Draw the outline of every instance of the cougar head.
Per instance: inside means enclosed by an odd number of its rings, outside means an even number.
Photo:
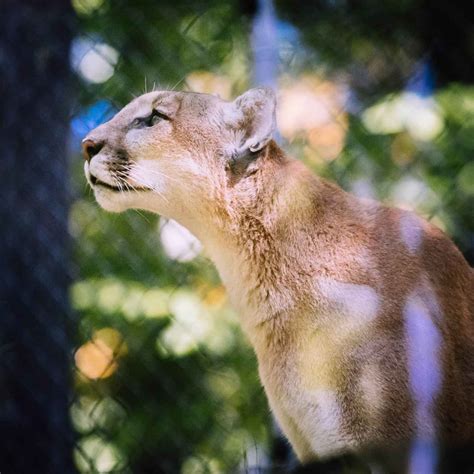
[[[269,88],[256,88],[248,91],[232,102],[225,101],[213,95],[185,92],[157,91],[144,94],[128,104],[109,121],[92,130],[82,141],[85,160],[85,174],[99,204],[108,211],[119,212],[132,208],[149,210],[180,221],[196,218],[215,200],[223,197],[229,184],[229,169],[241,162],[240,173],[270,141],[275,125],[275,95]]]

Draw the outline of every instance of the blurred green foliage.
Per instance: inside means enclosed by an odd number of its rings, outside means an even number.
[[[278,13],[282,19],[290,21],[298,28],[305,42],[315,50],[318,58],[328,70],[336,70],[346,75],[352,86],[359,94],[372,99],[403,88],[413,72],[413,68],[422,60],[429,59],[432,64],[437,85],[443,87],[453,82],[471,84],[474,80],[474,73],[469,61],[474,55],[474,45],[472,41],[474,13],[474,5],[464,2],[449,3],[441,0],[388,0],[381,2],[377,0],[344,1],[338,0],[316,0],[309,2],[302,0],[275,0]]]
[[[351,116],[345,147],[339,158],[326,167],[322,172],[335,179],[346,189],[358,191],[353,187],[360,179],[371,185],[372,196],[395,205],[404,205],[414,209],[450,235],[471,263],[474,259],[474,220],[471,215],[474,204],[474,182],[472,161],[474,146],[474,87],[451,85],[436,92],[434,98],[437,108],[437,113],[442,119],[442,131],[430,140],[418,140],[405,129],[395,133],[384,134],[370,133],[358,115]],[[424,120],[422,115],[415,120]]]
[[[71,216],[72,234],[77,237],[76,256],[81,275],[71,289],[72,304],[81,315],[78,344],[82,344],[76,353],[76,397],[72,409],[72,420],[81,437],[76,454],[79,468],[85,472],[124,468],[126,472],[232,472],[242,461],[248,446],[268,444],[268,412],[257,374],[254,356],[239,332],[237,318],[225,305],[223,291],[212,268],[201,256],[189,263],[172,262],[160,250],[156,217],[131,212],[116,216],[107,214],[89,199],[80,198],[74,205]],[[93,350],[87,341],[93,341],[98,350]]]
[[[183,86],[183,78],[189,73],[196,70],[208,70],[217,71],[229,63],[229,57],[248,50],[248,40],[245,29],[247,22],[238,16],[238,2],[234,0],[229,2],[222,2],[218,0],[188,0],[177,2],[168,1],[156,2],[148,0],[128,1],[100,1],[75,0],[80,22],[80,29],[83,35],[95,41],[104,40],[121,53],[116,73],[112,78],[100,87],[83,85],[81,103],[95,101],[98,97],[106,97],[121,106],[129,102],[133,94],[144,93],[145,86],[151,88],[155,80],[158,87],[169,89]],[[245,76],[234,78],[236,82],[246,80]]]

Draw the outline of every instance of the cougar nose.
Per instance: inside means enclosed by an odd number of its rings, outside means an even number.
[[[103,147],[104,143],[103,141],[95,141],[92,139],[84,139],[82,143],[82,147],[83,151],[84,159],[89,162],[92,158],[94,156],[98,154]]]

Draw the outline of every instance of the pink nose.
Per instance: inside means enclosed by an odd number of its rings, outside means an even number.
[[[82,143],[82,147],[83,151],[84,159],[89,162],[92,158],[94,156],[98,154],[102,148],[104,144],[103,142],[97,142],[91,139],[85,139]]]

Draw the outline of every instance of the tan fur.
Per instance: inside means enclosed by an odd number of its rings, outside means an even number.
[[[474,437],[474,320],[473,273],[457,248],[441,231],[410,212],[359,199],[311,173],[303,164],[287,156],[270,138],[269,91],[258,90],[230,104],[210,95],[174,92],[153,92],[136,99],[107,123],[92,131],[86,139],[103,146],[86,166],[86,172],[107,183],[146,187],[153,189],[118,193],[95,184],[94,189],[98,202],[106,209],[118,211],[133,207],[149,210],[178,220],[201,240],[223,279],[258,358],[260,376],[271,407],[301,462],[340,453],[408,443],[415,439],[452,444],[471,442]],[[133,118],[150,113],[154,106],[170,117],[152,127],[130,128]],[[126,165],[127,177],[118,177],[114,169]],[[136,166],[147,171],[138,174]]]

